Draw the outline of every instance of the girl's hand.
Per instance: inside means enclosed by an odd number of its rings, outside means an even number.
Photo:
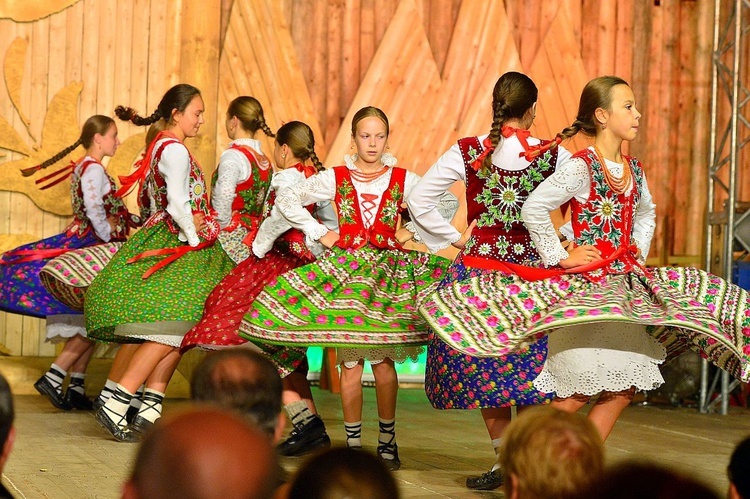
[[[473,231],[477,224],[477,220],[473,220],[470,225],[466,228],[462,234],[460,239],[452,244],[455,247],[459,249],[464,249],[466,243],[471,236]]]
[[[196,233],[201,231],[202,230],[206,227],[205,219],[205,215],[201,212],[198,212],[193,214],[193,219],[196,232]]]
[[[401,228],[395,231],[395,236],[396,240],[402,245],[414,238],[414,234],[406,228]]]
[[[588,264],[602,259],[601,256],[601,252],[594,246],[590,245],[576,246],[572,243],[568,247],[568,251],[570,256],[566,259],[560,261],[559,264],[563,269],[568,269]]]
[[[331,248],[335,245],[339,238],[339,234],[337,232],[329,230],[325,235],[321,237],[318,241],[327,248]]]

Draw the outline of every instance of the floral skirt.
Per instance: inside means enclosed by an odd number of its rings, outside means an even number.
[[[676,356],[689,347],[695,350],[717,366],[744,381],[750,380],[748,365],[750,350],[750,302],[746,291],[700,269],[662,267],[650,269],[648,274],[641,272],[607,276],[602,282],[595,283],[578,274],[563,275],[537,281],[525,281],[517,276],[496,272],[453,284],[448,288],[439,291],[420,306],[420,311],[443,340],[457,350],[476,356],[497,356],[516,351],[566,326],[606,322],[618,322],[645,325],[648,333],[665,346],[668,358]],[[451,299],[457,294],[466,295],[466,301],[458,306]]]
[[[205,301],[211,291],[235,265],[217,243],[201,249],[187,252],[183,256],[144,279],[143,274],[164,257],[147,257],[130,264],[128,260],[146,251],[184,246],[175,233],[171,233],[164,221],[138,231],[122,246],[109,263],[96,277],[86,293],[84,306],[86,323],[89,337],[104,341],[119,341],[131,339],[149,340],[178,347],[187,331],[193,327],[201,318]]]
[[[429,328],[417,311],[417,304],[436,288],[448,265],[448,260],[423,253],[380,249],[367,246],[359,249],[331,249],[319,260],[280,275],[260,293],[240,326],[240,335],[247,339],[277,344],[334,346],[343,347],[374,347],[386,345],[421,345],[427,342]]]
[[[2,262],[8,262],[0,266],[0,310],[35,317],[44,317],[51,315],[80,313],[80,309],[76,310],[62,303],[45,288],[40,279],[40,271],[50,259],[46,257],[23,262],[13,263],[26,257],[26,255],[13,255],[14,252],[23,251],[70,249],[75,249],[94,245],[100,242],[92,231],[87,231],[83,236],[71,235],[64,233],[16,248],[2,255]]]
[[[42,284],[56,299],[73,309],[82,312],[85,292],[93,281],[96,276],[109,262],[122,245],[122,242],[110,242],[70,251],[49,261],[41,270],[39,274]]]
[[[260,259],[253,255],[246,259],[231,271],[213,290],[206,301],[203,316],[198,324],[189,331],[182,340],[181,348],[183,352],[196,346],[206,349],[215,349],[241,345],[248,341],[237,334],[241,321],[252,305],[256,297],[270,281],[287,271],[305,265],[309,260],[290,255],[285,255],[273,248],[264,258]],[[256,341],[255,347],[270,358],[277,366],[282,377],[295,370],[306,357],[306,349],[265,344]]]
[[[497,357],[477,357],[463,353],[449,346],[433,333],[428,346],[425,376],[425,393],[435,409],[459,409],[496,408],[517,405],[528,405],[548,402],[553,397],[535,389],[533,382],[544,366],[547,352],[547,339],[541,339],[518,353]],[[450,268],[439,289],[454,289],[449,284],[473,278],[492,271],[466,267],[459,256]],[[460,303],[465,300],[464,295],[453,295],[452,303]]]

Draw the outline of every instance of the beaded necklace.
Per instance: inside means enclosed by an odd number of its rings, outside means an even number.
[[[367,183],[372,181],[381,176],[388,170],[388,166],[383,166],[374,172],[364,173],[358,170],[350,170],[350,174],[353,179],[363,183]]]
[[[623,175],[618,179],[613,176],[607,167],[603,156],[598,147],[594,144],[594,150],[598,160],[601,165],[605,181],[607,184],[615,193],[620,194],[624,193],[631,185],[631,174],[630,169],[627,164],[623,161]]]

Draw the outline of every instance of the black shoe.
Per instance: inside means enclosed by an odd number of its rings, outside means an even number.
[[[112,420],[108,414],[108,410],[104,407],[103,407],[96,411],[95,416],[96,419],[102,427],[108,431],[118,442],[125,442],[134,443],[139,441],[139,436],[128,427],[120,427]]]
[[[152,422],[136,414],[129,426],[131,430],[135,432],[140,434],[144,434],[149,431],[154,427],[155,423]]]
[[[105,401],[102,400],[101,396],[99,396],[93,401],[92,408],[94,411],[98,411],[100,408],[104,406],[105,402]]]
[[[45,395],[56,408],[68,411],[72,409],[72,407],[64,398],[61,392],[58,391],[47,378],[43,375],[40,379],[35,382],[34,387],[40,394]]]
[[[74,409],[90,411],[94,409],[94,404],[92,400],[88,398],[85,394],[82,394],[77,391],[69,389],[66,392],[64,400],[68,404]]]
[[[500,469],[489,471],[479,476],[470,477],[466,479],[466,487],[470,489],[479,490],[493,490],[499,488],[503,482],[503,478]]]
[[[139,412],[139,408],[134,407],[130,405],[126,413],[126,420],[128,424],[132,424]]]
[[[301,455],[322,447],[330,447],[330,439],[326,432],[324,424],[320,416],[316,416],[300,428],[294,428],[291,433],[288,439],[278,445],[277,448],[278,453],[283,456],[292,456]]]
[[[396,471],[400,469],[401,463],[398,454],[398,447],[396,444],[390,445],[386,445],[380,444],[377,449],[378,455],[383,463],[389,471]],[[391,458],[393,459],[384,457],[383,454],[384,453],[392,454],[395,457]]]

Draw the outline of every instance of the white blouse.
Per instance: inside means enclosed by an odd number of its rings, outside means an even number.
[[[535,189],[522,208],[522,216],[545,266],[553,266],[570,256],[562,246],[556,234],[548,213],[573,198],[582,203],[588,200],[591,184],[589,169],[585,161],[579,158],[573,158],[559,166],[556,171]],[[654,204],[644,175],[641,197],[635,208],[632,236],[641,254],[641,263],[645,262],[654,232],[656,215]],[[623,165],[605,159],[606,166],[615,177],[622,177]],[[630,190],[635,185],[631,183]]]
[[[269,215],[260,226],[252,245],[253,254],[262,259],[273,246],[275,240],[284,233],[293,227],[282,215],[275,203]],[[306,178],[304,173],[294,168],[289,168],[274,173],[271,182],[271,189],[276,192],[277,198],[282,191],[290,187],[304,182]],[[330,200],[317,203],[314,215],[330,230],[337,230],[338,222]],[[311,243],[307,240],[309,249],[318,258],[327,248],[318,242]]]
[[[458,143],[456,143],[438,159],[434,165],[427,171],[413,191],[405,197],[414,226],[420,238],[433,253],[444,249],[460,239],[461,233],[434,210],[439,198],[457,181],[465,181],[465,166]],[[522,156],[518,156],[525,151],[519,140],[514,136],[502,139],[492,154],[492,163],[499,168],[510,171],[518,171],[526,169],[531,163]],[[571,153],[563,147],[558,146],[557,166],[571,158]],[[540,140],[529,136],[527,140],[529,145],[538,145]],[[477,137],[481,143],[487,135]]]
[[[276,203],[281,213],[289,222],[291,226],[305,232],[307,246],[323,237],[328,231],[328,227],[316,220],[304,207],[310,204],[334,200],[336,191],[336,182],[334,169],[329,169],[318,173],[300,184],[293,186],[278,193]],[[352,182],[357,192],[360,211],[365,228],[369,228],[374,222],[383,195],[388,188],[393,170],[389,169],[386,173],[370,182],[360,182],[352,177]],[[451,194],[446,192],[437,208],[450,220],[458,207],[458,200]],[[411,192],[421,178],[417,175],[407,170],[405,180],[404,195],[407,200]],[[349,156],[345,157],[347,169],[358,170]]]
[[[107,219],[107,214],[104,205],[104,196],[108,194],[111,190],[111,184],[104,168],[100,163],[90,156],[86,156],[83,161],[76,165],[75,172],[80,175],[81,188],[83,195],[84,213],[91,223],[92,227],[98,238],[105,242],[110,242],[112,228]],[[82,164],[87,161],[94,161],[94,163],[89,165],[81,176],[80,173]]]
[[[260,140],[245,138],[240,138],[231,142],[229,148],[222,153],[218,167],[217,179],[211,193],[211,205],[217,213],[217,220],[223,230],[232,220],[232,204],[236,195],[236,186],[249,178],[251,174],[251,165],[245,154],[238,150],[231,148],[232,144],[247,146],[262,154]]]
[[[163,177],[166,183],[167,197],[167,203],[166,211],[173,219],[180,229],[178,236],[180,241],[187,242],[191,246],[197,246],[200,242],[194,223],[191,206],[190,183],[190,156],[185,145],[178,142],[172,142],[164,147],[157,167],[159,172]],[[172,140],[167,138],[159,140]]]

